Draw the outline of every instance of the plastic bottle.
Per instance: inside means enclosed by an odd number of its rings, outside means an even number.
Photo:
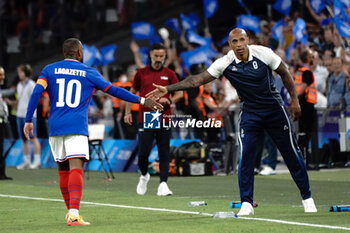
[[[241,202],[230,202],[230,208],[241,208]],[[253,204],[254,209],[255,208],[259,205],[255,202]]]
[[[204,201],[192,201],[188,203],[188,206],[191,207],[205,206],[208,204]]]
[[[214,212],[213,217],[214,218],[238,218],[238,217],[235,213],[231,211],[232,212]]]
[[[331,206],[329,210],[331,212],[350,212],[350,205],[337,205],[339,206],[333,205],[335,206]]]

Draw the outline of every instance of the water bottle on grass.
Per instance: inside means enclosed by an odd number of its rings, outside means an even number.
[[[192,201],[188,203],[188,206],[191,207],[205,206],[208,204],[204,201]]]

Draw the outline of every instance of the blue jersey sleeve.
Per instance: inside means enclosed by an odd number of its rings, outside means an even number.
[[[107,93],[112,95],[114,95],[113,96],[128,102],[137,103],[139,98],[139,96],[133,94],[126,90],[126,89],[118,87],[112,85],[108,88]]]
[[[108,81],[103,79],[102,75],[98,73],[94,68],[92,71],[93,73],[91,74],[93,74],[91,78],[92,82],[94,83],[97,88],[113,96],[129,102],[136,103],[138,102],[139,97],[131,93],[123,88],[121,88],[114,86]]]

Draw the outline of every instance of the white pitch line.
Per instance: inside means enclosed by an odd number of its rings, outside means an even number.
[[[81,205],[82,204],[111,207],[123,208],[134,209],[146,210],[166,212],[177,213],[208,216],[212,217],[214,214],[192,211],[176,210],[160,208],[133,206],[113,204],[103,203],[91,202],[81,201]],[[350,227],[346,227],[327,225],[316,224],[297,222],[289,221],[274,219],[259,218],[249,217],[239,217],[235,219],[238,219],[269,222],[284,224],[290,225],[305,226],[311,227],[331,229],[346,230],[350,231]],[[64,201],[60,199],[42,198],[38,197],[20,196],[12,195],[0,194],[0,197],[34,200],[45,201],[60,202]]]

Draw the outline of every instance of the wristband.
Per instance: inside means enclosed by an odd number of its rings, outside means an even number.
[[[144,97],[140,97],[140,104],[143,105],[145,104],[145,98]]]

